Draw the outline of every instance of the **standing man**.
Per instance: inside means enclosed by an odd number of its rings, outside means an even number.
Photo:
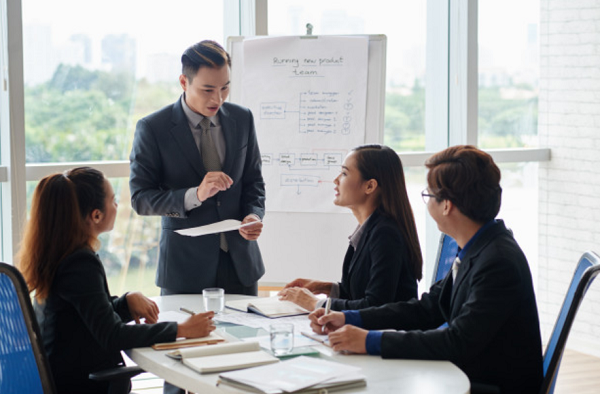
[[[453,146],[433,156],[426,162],[428,187],[422,194],[429,212],[441,231],[454,238],[460,248],[451,272],[418,299],[354,311],[333,312],[324,316],[323,308],[309,315],[314,330],[319,332],[325,324],[333,349],[378,355],[387,358],[449,360],[464,371],[472,383],[471,392],[538,393],[542,380],[542,353],[538,314],[530,270],[525,256],[503,221],[495,219],[501,204],[500,170],[488,154],[472,146]],[[402,331],[374,331],[389,328]],[[449,326],[438,329],[446,321]]]
[[[182,73],[179,78],[183,93],[179,100],[140,120],[137,125],[130,158],[130,186],[133,208],[140,215],[162,215],[160,251],[156,282],[161,289],[161,295],[199,293],[206,287],[223,287],[226,293],[257,295],[257,282],[265,270],[256,240],[262,231],[262,218],[265,212],[265,189],[261,171],[261,161],[252,114],[249,109],[225,101],[229,93],[231,60],[229,54],[216,42],[206,40],[193,45],[182,54]],[[257,223],[236,231],[195,237],[180,236],[175,230],[210,224],[226,219],[234,219]]]

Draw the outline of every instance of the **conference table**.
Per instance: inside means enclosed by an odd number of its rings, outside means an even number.
[[[344,393],[391,393],[464,394],[470,392],[470,384],[466,374],[449,361],[386,359],[377,356],[337,353],[330,348],[315,341],[314,348],[318,349],[320,358],[359,367],[367,379],[367,386],[335,392]],[[166,350],[160,351],[147,347],[126,350],[127,355],[143,369],[177,386],[194,393],[242,393],[247,392],[221,385],[217,387],[218,373],[200,374],[187,367],[180,362],[166,356]],[[161,311],[178,311],[182,307],[198,312],[204,311],[202,295],[171,295],[153,298]],[[226,323],[217,323],[217,329],[229,340],[238,340],[238,337],[263,335],[267,332],[259,328],[252,328]],[[248,296],[226,294],[226,301],[243,298]],[[224,314],[233,313],[226,309]]]

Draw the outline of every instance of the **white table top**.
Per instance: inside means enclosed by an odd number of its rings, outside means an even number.
[[[321,353],[321,357],[350,365],[361,367],[363,372],[367,377],[367,387],[343,391],[339,393],[419,393],[435,394],[470,393],[470,384],[468,378],[460,369],[448,361],[404,360],[385,360],[378,356],[362,355],[344,355],[333,352],[330,348],[322,345],[314,345]],[[197,393],[213,393],[243,392],[232,388],[216,385],[219,373],[207,374],[200,374],[183,365],[181,362],[165,356],[166,351],[155,351],[151,347],[131,349],[127,351],[128,356],[142,368],[184,389]],[[161,311],[178,310],[181,306],[197,311],[203,310],[202,295],[174,295],[153,298],[157,303]],[[234,299],[244,296],[226,295],[226,299]]]

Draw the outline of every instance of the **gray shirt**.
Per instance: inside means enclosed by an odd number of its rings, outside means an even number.
[[[195,112],[189,107],[185,101],[185,92],[181,98],[181,104],[197,147],[200,150],[201,135],[202,131],[199,125],[204,116]],[[210,131],[222,166],[224,162],[226,151],[226,145],[218,115],[210,117],[211,123]],[[186,211],[188,211],[198,207],[202,204],[197,197],[197,186],[187,190],[184,199],[184,207]]]

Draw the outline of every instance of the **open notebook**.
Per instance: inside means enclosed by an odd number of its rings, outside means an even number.
[[[278,296],[272,296],[274,297],[240,299],[238,300],[226,301],[226,307],[232,309],[244,312],[252,312],[270,318],[274,318],[299,315],[308,314],[308,310],[304,309],[289,301],[279,300]]]

